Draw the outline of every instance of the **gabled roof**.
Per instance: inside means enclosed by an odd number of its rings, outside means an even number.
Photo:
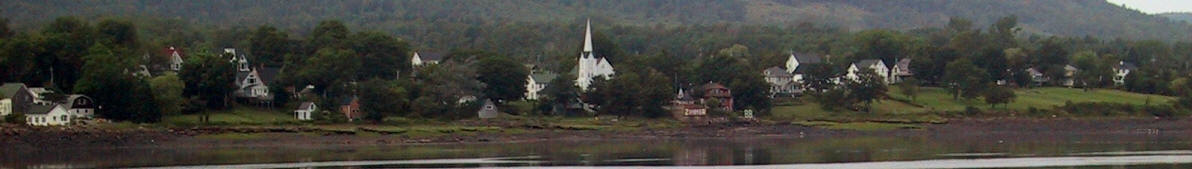
[[[812,64],[804,64],[800,66],[799,66],[793,71],[795,75],[796,74],[804,74],[811,69],[811,66],[807,66]],[[820,63],[816,63],[814,64],[818,64]]]
[[[885,66],[884,63],[877,59],[867,59],[856,62],[855,64],[860,67],[871,67],[880,63],[884,64],[880,66],[886,67]]]
[[[905,75],[910,76],[908,75],[913,75],[913,72],[909,69],[911,61],[911,59],[909,58],[903,58],[898,61],[895,65],[895,67],[901,68],[898,70],[896,70],[900,72],[893,72],[897,75]]]
[[[535,82],[539,84],[546,84],[555,79],[558,75],[554,73],[548,72],[539,72],[531,74],[531,78],[534,79]]]
[[[904,59],[900,59],[895,65],[899,67],[907,68],[909,67],[912,60],[909,58],[902,58]]]
[[[1026,71],[1033,76],[1041,76],[1044,74],[1038,70],[1038,69],[1034,67],[1031,67],[1024,70]]]
[[[163,52],[166,56],[170,57],[172,63],[174,61],[173,58],[173,57],[176,53],[180,59],[184,59],[184,56],[181,50],[177,48],[171,46],[164,49],[163,48]]]
[[[438,61],[442,60],[445,55],[443,53],[433,52],[420,52],[416,54],[418,54],[420,59],[423,61]]]
[[[713,90],[729,90],[728,88],[718,83],[712,82],[702,85],[701,89],[704,91]],[[730,92],[725,92],[723,93],[705,93],[705,97],[732,97]]]
[[[64,106],[67,108],[74,108],[80,105],[75,105],[75,100],[82,98],[85,98],[92,101],[91,102],[90,104],[94,104],[94,100],[84,95],[78,94],[67,95],[67,99]]]
[[[316,105],[312,102],[302,102],[298,108],[298,110],[310,110],[308,109],[312,107],[312,105]]]
[[[26,113],[28,114],[35,115],[44,115],[49,114],[52,110],[61,105],[56,104],[48,105],[41,105],[35,104],[30,107],[30,111]]]
[[[772,77],[789,77],[793,76],[793,75],[787,72],[786,69],[776,66],[772,67],[771,67],[764,70],[764,75]]]
[[[821,63],[823,58],[819,55],[810,54],[806,53],[794,53],[791,55],[794,55],[796,59],[800,64],[817,63]]]
[[[1071,65],[1065,65],[1064,68],[1067,71],[1078,71],[1079,69]]]
[[[26,90],[28,90],[26,86],[22,83],[6,83],[1,86],[0,87],[0,98],[11,98],[15,96],[22,88],[26,88]]]

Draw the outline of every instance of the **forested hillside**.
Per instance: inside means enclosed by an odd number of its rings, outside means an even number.
[[[732,0],[705,1],[701,0],[646,0],[581,1],[559,0],[525,1],[521,0],[451,1],[325,1],[311,0],[277,1],[199,0],[187,1],[131,0],[64,1],[60,0],[6,1],[0,4],[3,16],[14,18],[15,27],[25,28],[65,15],[95,16],[100,15],[122,15],[159,16],[222,26],[253,26],[268,24],[292,31],[303,30],[321,20],[330,19],[344,20],[350,26],[398,32],[419,39],[435,40],[433,35],[425,35],[429,29],[439,30],[444,27],[461,26],[460,30],[479,28],[493,29],[502,25],[532,23],[572,22],[576,19],[591,18],[618,24],[650,26],[656,24],[675,25],[716,24],[720,23],[773,25],[790,26],[805,22],[854,30],[877,28],[905,29],[943,26],[951,16],[967,18],[980,25],[986,25],[1003,16],[1018,15],[1025,30],[1032,33],[1080,36],[1090,35],[1103,38],[1152,39],[1188,39],[1192,26],[1172,22],[1163,17],[1148,15],[1099,0],[994,1],[917,0],[913,1],[843,0],[758,0],[754,1]]]

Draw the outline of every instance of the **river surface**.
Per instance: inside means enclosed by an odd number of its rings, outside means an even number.
[[[483,167],[539,168],[546,167],[573,168],[638,168],[661,167],[690,168],[983,168],[1113,168],[1192,168],[1192,144],[1186,135],[1081,135],[995,136],[847,136],[828,138],[803,138],[796,136],[773,138],[711,138],[689,139],[569,140],[503,143],[391,146],[291,146],[196,148],[131,147],[121,148],[48,148],[44,150],[15,152],[4,152],[1,168],[291,168],[460,168]]]

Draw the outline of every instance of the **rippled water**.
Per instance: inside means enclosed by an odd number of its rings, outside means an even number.
[[[497,167],[532,168],[544,167],[585,168],[589,166],[613,168],[668,167],[692,168],[1057,168],[1192,168],[1192,145],[1188,140],[1189,136],[1177,135],[1017,135],[985,136],[945,136],[927,135],[906,137],[788,138],[626,140],[572,141],[553,141],[510,143],[404,146],[332,146],[316,147],[302,146],[201,148],[121,148],[51,149],[28,152],[3,152],[3,168],[78,168],[139,167],[162,168],[430,168]]]

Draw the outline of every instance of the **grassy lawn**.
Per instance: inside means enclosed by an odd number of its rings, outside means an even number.
[[[799,105],[783,106],[776,106],[773,110],[773,118],[777,120],[815,120],[838,121],[860,121],[873,120],[907,122],[929,122],[942,119],[935,113],[947,111],[963,111],[970,106],[989,110],[989,106],[981,98],[968,100],[963,99],[955,100],[944,88],[922,87],[914,100],[910,104],[892,100],[884,100],[873,104],[873,113],[855,112],[848,111],[842,112],[832,112],[821,109],[814,101]],[[1024,111],[1030,108],[1049,109],[1063,105],[1067,102],[1079,103],[1086,102],[1098,102],[1132,104],[1136,105],[1153,104],[1165,104],[1175,98],[1166,96],[1134,93],[1109,89],[1093,89],[1086,92],[1082,89],[1055,87],[1043,87],[1045,88],[1022,89],[1014,90],[1017,96],[1013,102],[1003,106],[999,104],[995,110]],[[899,93],[897,87],[891,87],[888,95],[892,97],[907,100],[912,100]]]
[[[295,124],[300,122],[288,112],[285,112],[279,109],[252,108],[248,107],[238,107],[228,110],[208,112],[210,115],[210,125],[264,125]],[[199,114],[191,114],[189,115],[171,115],[163,117],[161,124],[177,126],[189,126],[203,124],[199,123]]]
[[[1032,107],[1036,108],[1045,109],[1063,105],[1069,101],[1074,103],[1089,102],[1119,103],[1139,105],[1149,104],[1164,104],[1175,99],[1172,97],[1146,94],[1134,93],[1110,89],[1091,89],[1087,92],[1082,89],[1074,88],[1052,87],[1042,87],[1044,88],[1021,89],[1015,90],[1016,97],[1014,102],[1007,104],[1005,108],[1011,110],[1025,110]],[[987,108],[990,106],[981,99],[962,100],[955,100],[944,88],[923,87],[918,95],[913,101],[913,103],[922,105],[929,110],[946,111],[962,111],[968,106]],[[907,98],[906,96],[898,93],[896,88],[892,88],[888,94],[892,97]],[[1000,110],[1001,105],[997,106]]]

